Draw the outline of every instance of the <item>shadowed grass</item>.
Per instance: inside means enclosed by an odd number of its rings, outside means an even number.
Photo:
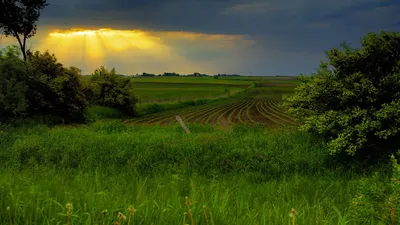
[[[88,108],[88,112],[89,116],[96,120],[97,119],[101,119],[120,118],[124,116],[122,112],[121,112],[117,109],[109,107],[101,106],[92,106]]]

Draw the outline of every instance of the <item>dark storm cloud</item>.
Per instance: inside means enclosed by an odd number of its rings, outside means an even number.
[[[207,32],[205,24],[211,23],[211,21],[219,23],[213,18],[209,18],[217,15],[222,8],[228,6],[230,2],[235,2],[232,0],[191,0],[187,1],[179,0],[136,0],[132,1],[126,0],[117,0],[113,1],[105,0],[88,0],[84,1],[78,0],[63,1],[59,0],[49,0],[50,5],[43,13],[43,19],[42,24],[46,24],[58,23],[59,25],[74,26],[112,26],[118,28],[143,28],[161,30],[185,30],[189,28],[198,27],[197,31],[203,30]]]
[[[256,62],[255,58],[265,58],[267,54],[281,54],[274,56],[274,66],[278,67],[280,60],[291,59],[295,65],[297,56],[305,60],[299,67],[304,68],[314,68],[318,62],[317,58],[324,58],[323,51],[338,45],[343,41],[347,41],[356,46],[359,42],[360,37],[371,31],[376,32],[382,30],[400,30],[400,0],[338,0],[332,1],[308,0],[149,0],[49,0],[50,5],[43,13],[41,24],[57,26],[61,28],[110,27],[117,29],[137,29],[161,31],[180,31],[206,33],[231,34],[247,35],[258,42],[253,47],[252,61]],[[274,48],[273,53],[269,50],[272,42]],[[261,68],[263,64],[262,60],[256,65]],[[281,67],[286,64],[281,63]]]
[[[361,21],[357,21],[353,14],[384,7],[392,8],[392,13],[398,12],[399,1],[377,0],[339,0],[332,2],[312,0],[297,1],[289,0],[245,0],[164,0],[98,0],[71,0],[67,1],[55,0],[50,0],[50,7],[43,13],[44,23],[51,23],[56,22],[61,24],[89,26],[109,26],[125,28],[134,27],[161,30],[178,30],[211,33],[234,34],[267,35],[284,36],[298,32],[314,30],[316,28],[308,25],[317,22],[321,23],[325,22],[334,27],[329,28],[339,29],[350,26],[367,27],[371,23],[382,17],[392,16],[392,19],[399,19],[400,12],[396,15],[389,15],[383,10],[365,18]],[[375,28],[380,28],[383,24],[375,23]]]
[[[86,10],[96,11],[101,10],[99,11],[115,10],[126,11],[138,9],[145,10],[152,10],[152,7],[156,7],[160,5],[171,3],[182,3],[185,1],[179,0],[112,0],[114,1],[106,0],[101,0],[97,1],[80,1],[76,6]],[[192,2],[201,2],[205,3],[210,2],[230,2],[233,0],[195,0]]]

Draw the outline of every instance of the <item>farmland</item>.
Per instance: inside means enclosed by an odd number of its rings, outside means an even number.
[[[130,224],[204,224],[295,224],[300,225],[321,224],[362,224],[380,224],[381,220],[371,213],[361,218],[358,206],[365,185],[388,184],[390,171],[388,167],[352,165],[351,169],[337,158],[330,156],[323,141],[305,132],[295,130],[301,122],[287,114],[281,103],[284,95],[291,95],[299,81],[295,79],[279,78],[239,77],[214,79],[215,78],[135,78],[135,91],[148,99],[148,103],[141,103],[137,106],[164,106],[165,110],[128,119],[115,109],[97,106],[90,107],[91,114],[104,114],[98,120],[85,125],[49,126],[26,122],[15,126],[0,123],[0,158],[2,162],[0,172],[5,175],[0,178],[0,224],[52,224],[63,223],[67,219],[73,224],[113,224],[121,219],[119,212],[130,217]],[[192,133],[188,136],[174,119],[177,114],[181,117]],[[221,97],[219,91],[229,86],[238,93]],[[191,96],[198,101],[200,105],[183,104],[183,97]],[[204,100],[202,94],[208,92],[215,100]],[[192,215],[183,216],[188,207],[184,204],[190,204]],[[380,180],[376,181],[377,173]]]
[[[379,174],[381,180],[387,183],[389,176],[388,168],[372,167],[347,169],[346,165],[328,154],[326,147],[321,140],[307,133],[293,129],[300,123],[287,114],[280,104],[284,95],[292,93],[298,81],[291,79],[278,79],[240,78],[256,84],[233,96],[207,104],[168,110],[122,121],[115,110],[100,107],[99,111],[112,116],[86,125],[62,126],[48,126],[26,123],[15,126],[0,123],[0,158],[2,162],[0,172],[5,175],[0,177],[0,224],[7,224],[10,220],[15,224],[59,224],[68,219],[71,224],[113,224],[120,219],[118,212],[131,217],[131,224],[182,224],[186,223],[203,224],[295,224],[299,225],[322,224],[361,224],[354,203],[358,198],[361,184],[375,182],[373,174]],[[180,115],[192,133],[188,136],[175,121],[175,115]],[[372,215],[363,218],[363,224],[379,224],[380,220]],[[189,198],[192,215],[184,217],[186,196]],[[236,83],[227,78],[226,83]],[[134,214],[130,216],[130,209],[134,209]],[[174,82],[163,81],[169,85]],[[180,78],[190,82],[189,78]]]
[[[135,90],[135,92],[139,99],[141,104],[152,103],[162,103],[183,101],[199,99],[205,99],[216,98],[242,91],[252,85],[254,80],[250,79],[249,80],[227,79],[215,79],[212,77],[142,77],[138,78],[133,78]]]
[[[285,113],[284,109],[279,106],[280,100],[278,96],[270,95],[265,95],[269,92],[259,88],[256,89],[248,91],[250,93],[244,93],[237,97],[220,102],[195,107],[185,108],[181,110],[173,110],[158,114],[145,116],[138,119],[131,120],[132,123],[141,124],[159,124],[164,125],[174,123],[175,115],[179,115],[186,121],[194,123],[208,123],[212,124],[231,123],[255,125],[284,125],[289,124],[296,125],[295,119]]]
[[[183,120],[191,123],[220,124],[233,124],[271,126],[294,125],[298,124],[295,119],[285,113],[285,110],[280,107],[280,103],[283,95],[292,93],[297,81],[293,79],[288,80],[282,79],[265,79],[261,80],[250,77],[246,79],[255,83],[255,88],[252,88],[231,98],[209,104],[175,110],[171,110],[161,113],[147,115],[137,119],[130,120],[129,122],[135,124],[154,124],[167,125],[175,122],[175,116],[180,115]],[[234,81],[240,80],[236,78]],[[232,81],[227,79],[227,81]]]

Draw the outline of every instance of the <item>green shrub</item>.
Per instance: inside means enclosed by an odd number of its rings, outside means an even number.
[[[296,89],[295,95],[286,98],[284,104],[293,115],[304,120],[302,129],[323,136],[328,143],[331,153],[345,153],[351,155],[366,156],[376,159],[380,156],[385,158],[396,150],[396,146],[400,146],[400,32],[383,32],[379,34],[370,33],[361,39],[361,49],[353,49],[346,44],[342,44],[342,49],[334,48],[326,52],[330,62],[322,63],[316,74],[300,77],[301,83]]]
[[[362,180],[358,189],[357,195],[353,198],[350,210],[355,220],[363,223],[364,224],[370,224],[374,221],[378,220],[384,222],[381,224],[397,224],[400,220],[399,214],[400,210],[400,166],[395,158],[392,156],[393,173],[389,182],[387,178],[384,174],[376,174],[371,178]]]
[[[55,122],[64,121],[78,121],[83,119],[87,107],[87,103],[83,88],[80,79],[81,75],[79,69],[73,67],[69,68],[64,68],[62,64],[58,63],[56,57],[47,52],[43,53],[37,52],[28,54],[27,62],[25,63],[20,57],[19,50],[15,47],[8,47],[4,54],[0,51],[0,118],[5,119],[27,117],[48,120]]]
[[[93,95],[91,102],[94,104],[104,106],[117,108],[123,112],[128,115],[134,115],[135,111],[135,105],[138,101],[134,94],[133,90],[132,81],[130,78],[122,76],[116,74],[115,69],[109,70],[102,66],[94,71],[90,79]]]
[[[24,113],[27,107],[27,102],[25,96],[27,89],[27,85],[25,80],[25,76],[26,72],[23,62],[20,58],[20,53],[17,47],[8,47],[4,52],[0,51],[0,119],[18,116]]]
[[[68,68],[64,68],[62,64],[57,62],[55,55],[48,52],[43,53],[37,52],[28,55],[27,65],[28,69],[28,79],[27,79],[29,86],[27,93],[27,97],[29,104],[28,110],[31,115],[41,115],[57,117],[58,118],[69,121],[76,121],[84,119],[84,115],[86,111],[88,103],[84,94],[83,87],[80,80],[81,72],[80,70],[74,67]]]

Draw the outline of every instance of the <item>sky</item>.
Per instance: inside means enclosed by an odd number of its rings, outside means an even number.
[[[60,62],[67,66],[74,66],[80,68],[84,74],[90,74],[99,66],[104,65],[109,68],[115,67],[117,73],[129,75],[146,72],[151,73],[176,72],[182,74],[190,74],[196,72],[211,74],[223,73],[249,75],[298,75],[302,73],[308,74],[315,71],[321,60],[326,60],[325,51],[333,47],[337,47],[344,41],[348,42],[354,47],[359,47],[360,38],[369,32],[392,31],[400,31],[400,0],[337,0],[333,1],[321,0],[84,0],[48,0],[49,6],[43,10],[38,23],[38,30],[36,36],[27,42],[30,49],[53,52]],[[2,37],[0,47],[17,43],[11,38]]]

